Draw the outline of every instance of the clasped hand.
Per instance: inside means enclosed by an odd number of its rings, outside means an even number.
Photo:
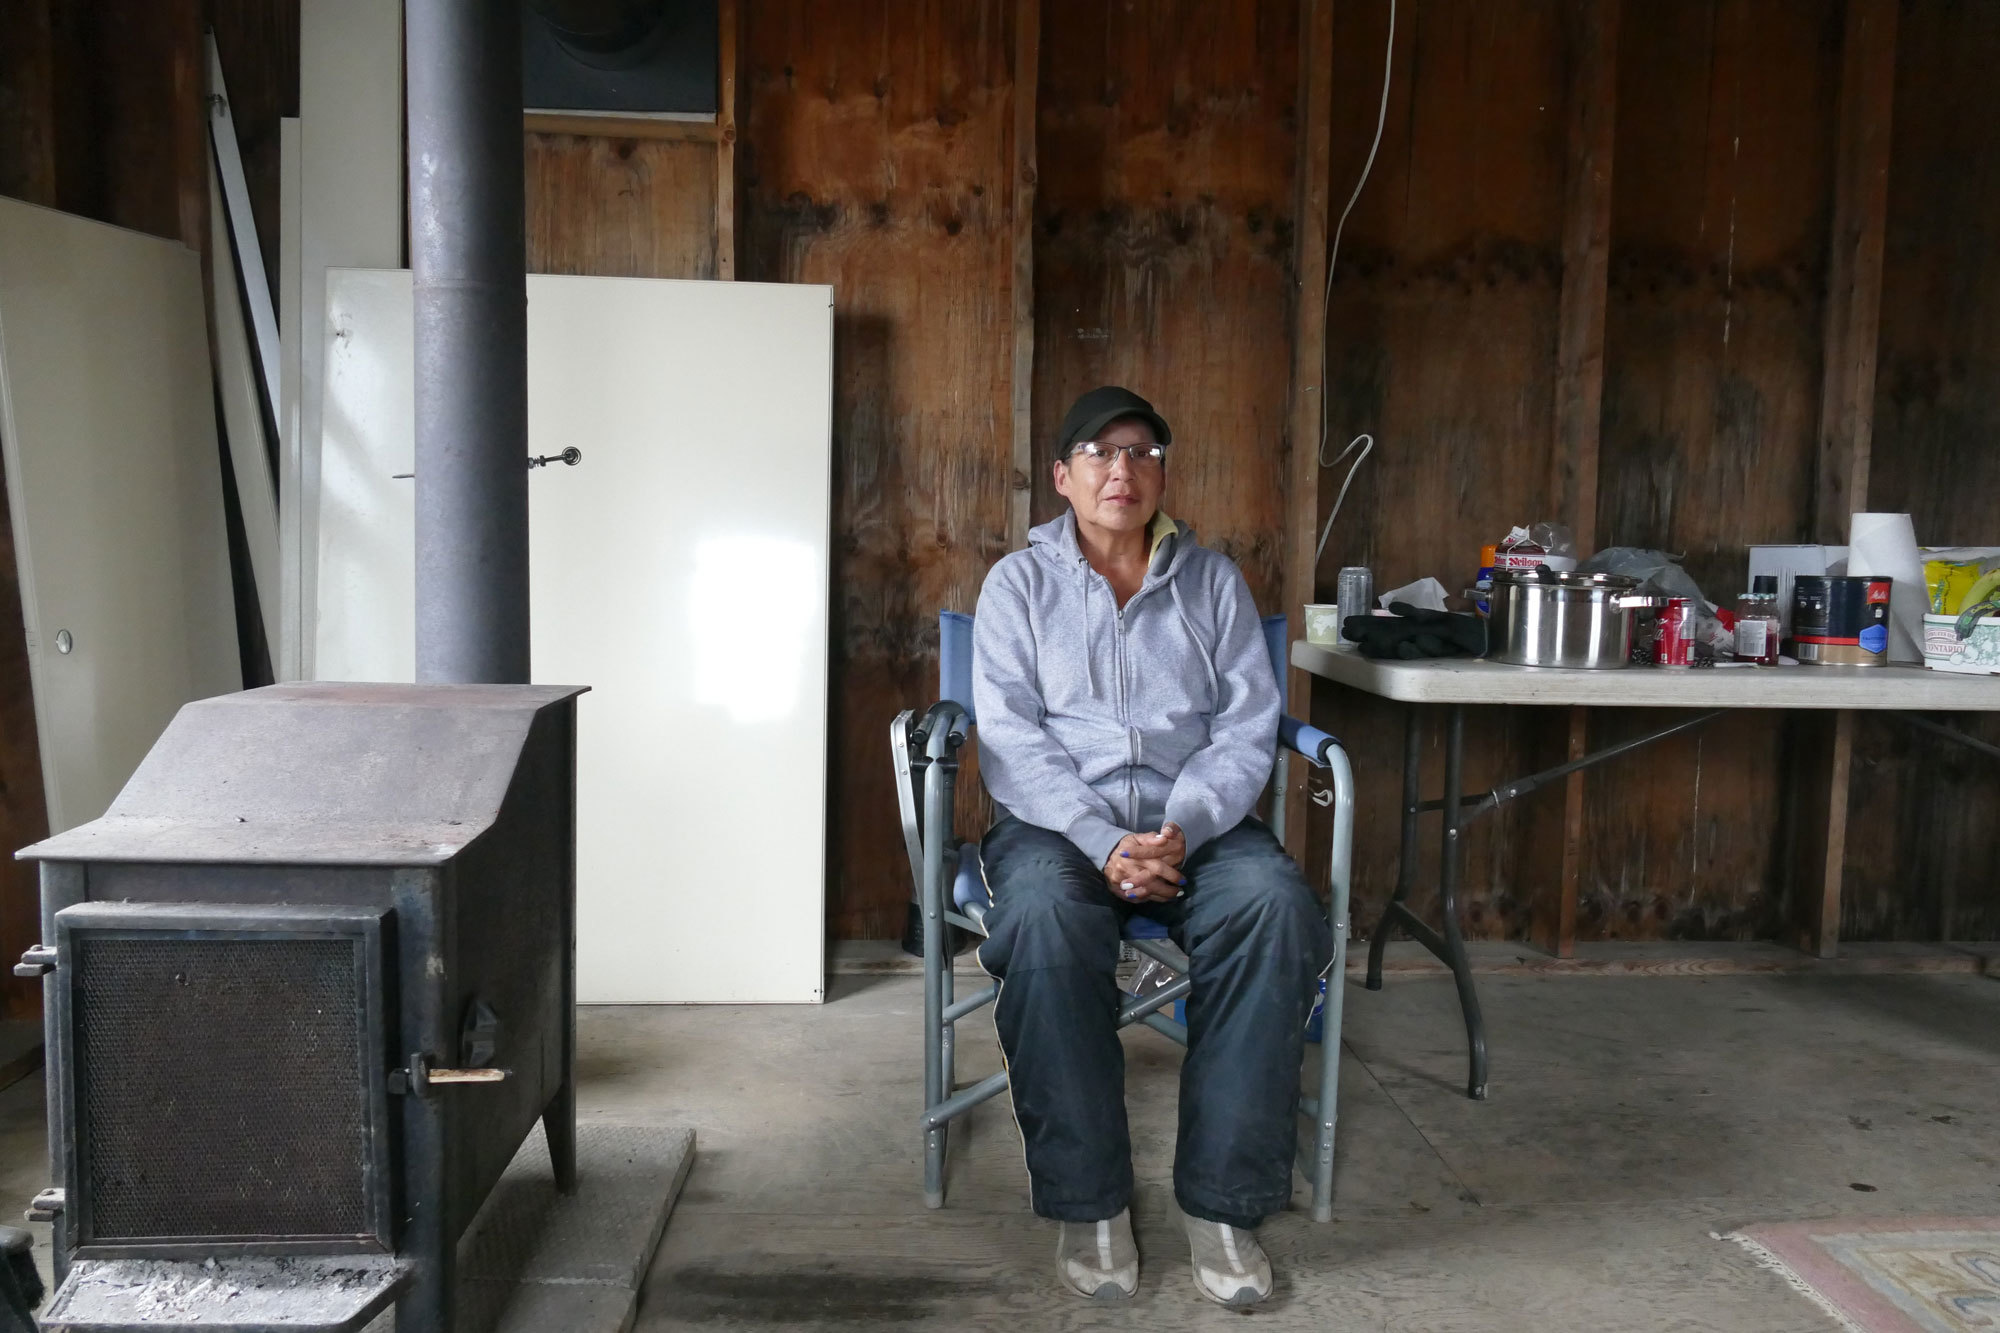
[[[1127,834],[1113,851],[1104,868],[1105,877],[1113,894],[1128,902],[1167,902],[1179,897],[1188,880],[1182,868],[1187,852],[1184,833],[1170,821],[1157,833]]]

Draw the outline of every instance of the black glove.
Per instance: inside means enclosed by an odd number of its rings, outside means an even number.
[[[1485,623],[1476,615],[1427,610],[1399,602],[1391,604],[1392,617],[1366,616],[1347,617],[1342,626],[1347,637],[1355,641],[1359,652],[1369,658],[1410,660],[1482,655],[1486,648]]]

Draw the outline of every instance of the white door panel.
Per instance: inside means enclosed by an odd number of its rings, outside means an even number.
[[[241,688],[199,255],[178,243],[0,198],[0,423],[51,829],[56,832],[100,816],[182,703]]]
[[[530,451],[539,455],[579,447],[583,462],[537,469],[530,480],[534,679],[592,686],[579,709],[579,997],[588,1002],[802,1002],[822,997],[830,483],[831,292],[825,287],[542,276],[529,277]],[[409,679],[413,667],[412,483],[392,476],[413,470],[409,277],[402,272],[336,271],[330,275],[326,413],[323,455],[317,658],[322,679]]]

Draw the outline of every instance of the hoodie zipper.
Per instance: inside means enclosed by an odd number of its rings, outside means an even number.
[[[1136,778],[1137,757],[1134,731],[1130,720],[1126,676],[1126,634],[1125,607],[1116,607],[1115,664],[1118,683],[1119,717],[1126,733],[1128,752],[1127,773],[1127,825],[1136,829],[1138,825]]]

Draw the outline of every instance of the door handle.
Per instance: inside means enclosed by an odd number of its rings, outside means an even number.
[[[527,460],[527,468],[544,467],[557,462],[572,466],[579,464],[582,456],[579,448],[572,446],[564,449],[558,454],[542,456],[530,456]],[[392,474],[391,479],[414,479],[414,473]]]

